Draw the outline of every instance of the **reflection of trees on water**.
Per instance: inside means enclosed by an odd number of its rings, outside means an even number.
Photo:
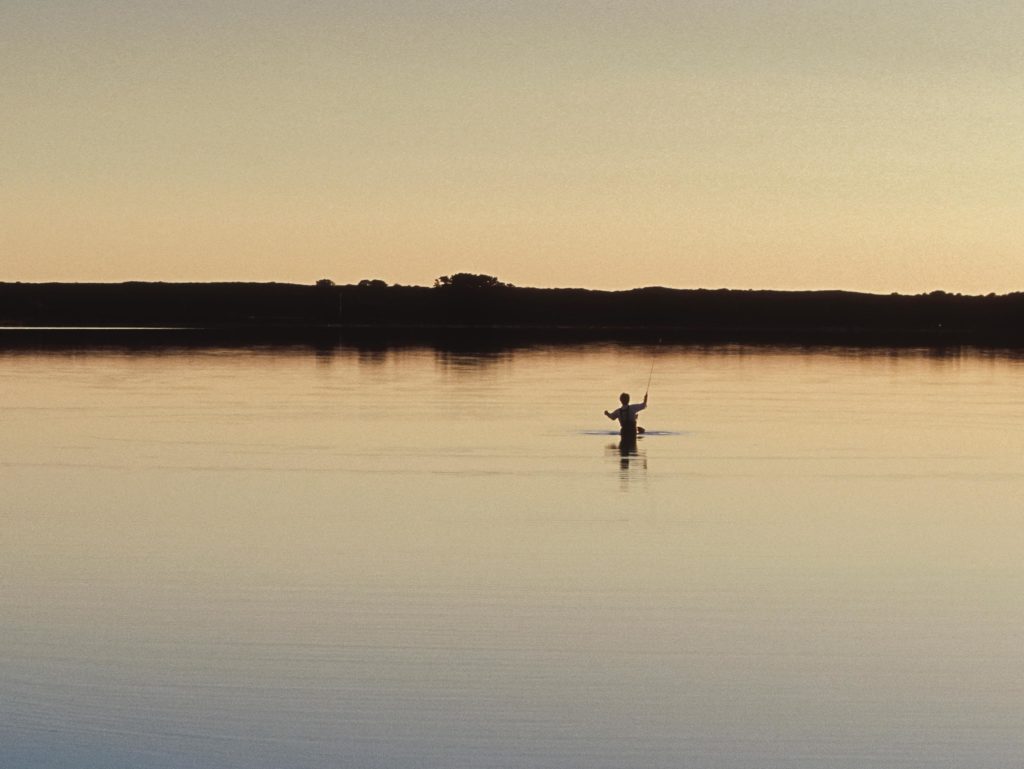
[[[361,348],[357,350],[357,356],[359,365],[381,366],[385,363],[391,351],[386,348]]]
[[[436,366],[445,373],[457,375],[462,374],[470,374],[477,375],[484,372],[491,372],[501,365],[507,365],[512,361],[513,353],[506,351],[457,351],[442,349],[435,349],[434,358]]]
[[[325,361],[354,359],[360,365],[379,366],[391,361],[399,362],[411,358],[432,357],[437,367],[445,371],[480,371],[510,362],[517,352],[516,348],[502,347],[483,348],[470,346],[441,346],[430,344],[393,345],[384,343],[374,344],[363,344],[316,348],[317,358]]]

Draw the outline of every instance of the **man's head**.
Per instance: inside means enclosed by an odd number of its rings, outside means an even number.
[[[619,397],[620,402],[623,406],[628,405],[629,401],[630,401],[630,397],[628,393],[622,393]]]

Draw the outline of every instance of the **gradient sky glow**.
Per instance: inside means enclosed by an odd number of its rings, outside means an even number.
[[[920,292],[941,289],[976,294],[1024,289],[1024,4],[995,1],[680,0],[676,2],[311,1],[0,0],[0,281],[202,280],[358,281],[364,277],[427,286],[440,274],[483,271],[519,285],[627,288],[645,285]]]

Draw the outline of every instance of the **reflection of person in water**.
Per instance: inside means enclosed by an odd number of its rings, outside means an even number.
[[[629,468],[630,458],[634,458],[639,456],[638,447],[638,442],[635,435],[633,436],[623,436],[618,444],[614,447],[621,459],[621,467],[624,471]]]
[[[648,397],[646,392],[642,402],[637,404],[630,404],[630,397],[628,393],[621,393],[620,398],[621,407],[613,411],[604,411],[604,415],[610,419],[620,421],[620,434],[624,440],[635,440],[638,433],[642,433],[644,429],[637,426],[637,413],[646,408]]]
[[[618,443],[613,443],[607,446],[607,456],[616,462],[622,490],[628,490],[631,484],[645,476],[647,468],[647,456],[639,447],[637,437],[622,437]]]

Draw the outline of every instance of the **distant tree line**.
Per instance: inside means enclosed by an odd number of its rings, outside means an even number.
[[[450,276],[446,275],[438,277],[433,284],[435,288],[462,290],[482,290],[498,288],[511,287],[510,284],[503,283],[493,276],[482,274],[476,274],[460,272]]]
[[[461,272],[437,277],[432,287],[391,285],[380,279],[362,280],[355,284],[337,285],[326,277],[310,285],[271,283],[194,283],[48,284],[0,283],[0,325],[138,326],[143,325],[222,326],[257,328],[286,327],[323,327],[392,329],[513,327],[536,332],[554,329],[590,329],[612,336],[620,332],[648,332],[675,338],[796,341],[843,340],[859,339],[883,344],[894,341],[986,342],[1024,345],[1024,294],[968,296],[937,291],[916,296],[867,294],[841,291],[804,291],[682,290],[652,287],[622,291],[522,288],[501,281],[495,276]]]

